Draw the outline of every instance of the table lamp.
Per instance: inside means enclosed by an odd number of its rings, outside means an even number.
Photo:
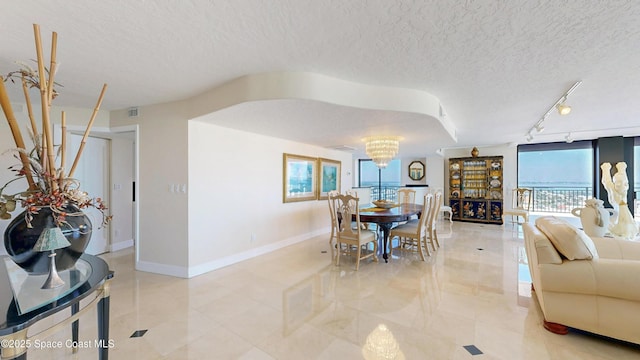
[[[59,227],[46,228],[41,234],[33,248],[33,251],[42,252],[49,251],[50,264],[49,265],[49,276],[41,288],[42,289],[52,289],[64,285],[65,282],[61,279],[57,272],[55,258],[56,254],[54,250],[66,247],[71,245],[64,235]]]

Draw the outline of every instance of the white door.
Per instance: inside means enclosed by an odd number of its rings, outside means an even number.
[[[80,189],[86,192],[93,198],[102,198],[108,208],[109,182],[109,140],[89,136],[86,141],[82,155],[74,173],[73,178],[77,179],[80,183]],[[109,240],[108,233],[105,228],[101,226],[102,222],[102,216],[101,212],[92,207],[83,210],[91,220],[93,227],[91,239],[85,252],[94,255],[103,253],[108,251]],[[82,139],[82,135],[67,134],[67,152],[66,169],[70,170],[80,145]]]

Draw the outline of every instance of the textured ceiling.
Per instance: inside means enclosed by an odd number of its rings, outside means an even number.
[[[640,93],[640,1],[479,1],[443,0],[439,1],[247,0],[221,1],[197,0],[111,1],[85,0],[80,2],[23,0],[3,3],[0,30],[0,74],[16,69],[15,61],[35,58],[32,23],[41,24],[46,53],[51,30],[58,33],[58,61],[61,65],[56,80],[65,86],[55,105],[93,107],[103,83],[110,84],[102,109],[119,109],[190,98],[244,75],[291,71],[316,73],[363,84],[424,91],[438,98],[457,131],[457,144],[440,129],[416,114],[358,109],[301,100],[258,101],[234,106],[211,115],[212,123],[325,146],[346,145],[361,147],[360,138],[375,129],[391,128],[407,139],[400,151],[406,156],[424,156],[442,147],[464,147],[525,142],[525,133],[576,80],[584,83],[568,98],[574,112],[562,118],[554,112],[545,122],[545,132],[535,137],[534,142],[562,141],[569,130],[576,139],[601,136],[640,135],[640,107],[636,99]]]

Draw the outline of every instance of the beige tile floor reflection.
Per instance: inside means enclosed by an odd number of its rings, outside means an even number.
[[[363,261],[358,272],[354,272],[354,262],[344,257],[339,268],[334,265],[325,235],[257,258],[187,280],[134,271],[132,249],[104,255],[116,274],[111,291],[111,337],[115,344],[109,355],[112,359],[363,359],[363,353],[376,353],[374,348],[362,349],[367,344],[385,344],[405,359],[640,359],[640,347],[573,332],[565,336],[551,334],[542,328],[540,310],[531,295],[521,229],[518,225],[499,226],[440,221],[438,225],[442,247],[424,263],[417,254],[403,253],[395,254],[388,264]],[[32,349],[29,359],[97,359],[96,349],[81,349],[75,356],[67,349],[41,351]],[[96,339],[95,316],[92,312],[81,319],[81,341]],[[465,348],[468,344],[476,346],[484,354],[472,356]],[[50,338],[64,340],[70,338],[70,331],[64,330]],[[129,338],[134,330],[149,330],[143,337]]]

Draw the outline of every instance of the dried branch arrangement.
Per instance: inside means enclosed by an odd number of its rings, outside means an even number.
[[[66,116],[63,110],[61,114],[62,137],[60,146],[54,145],[50,113],[52,101],[58,94],[54,87],[58,84],[54,81],[57,67],[56,59],[57,33],[52,32],[51,53],[48,69],[45,64],[39,25],[33,24],[37,59],[37,71],[25,66],[20,70],[11,72],[5,77],[0,76],[0,105],[8,122],[16,146],[15,153],[21,164],[10,168],[17,176],[0,188],[0,219],[11,219],[10,212],[14,211],[19,203],[26,210],[27,224],[42,207],[48,207],[52,210],[57,224],[63,223],[66,216],[81,215],[82,213],[74,214],[65,212],[69,204],[74,204],[80,208],[95,207],[103,213],[103,224],[107,224],[112,217],[104,215],[106,208],[100,198],[92,199],[87,193],[80,190],[78,181],[72,178],[82,154],[87,139],[102,102],[107,87],[105,83],[101,92],[85,131],[81,143],[70,170],[66,172],[65,167],[66,155]],[[9,78],[15,84],[17,78],[22,86],[31,127],[30,135],[33,142],[33,149],[27,150],[4,84]],[[35,88],[39,89],[42,119],[39,133],[33,110],[28,88]],[[27,190],[16,194],[3,194],[8,185],[22,178],[26,179],[28,185]],[[56,165],[56,146],[60,155],[60,165]]]

